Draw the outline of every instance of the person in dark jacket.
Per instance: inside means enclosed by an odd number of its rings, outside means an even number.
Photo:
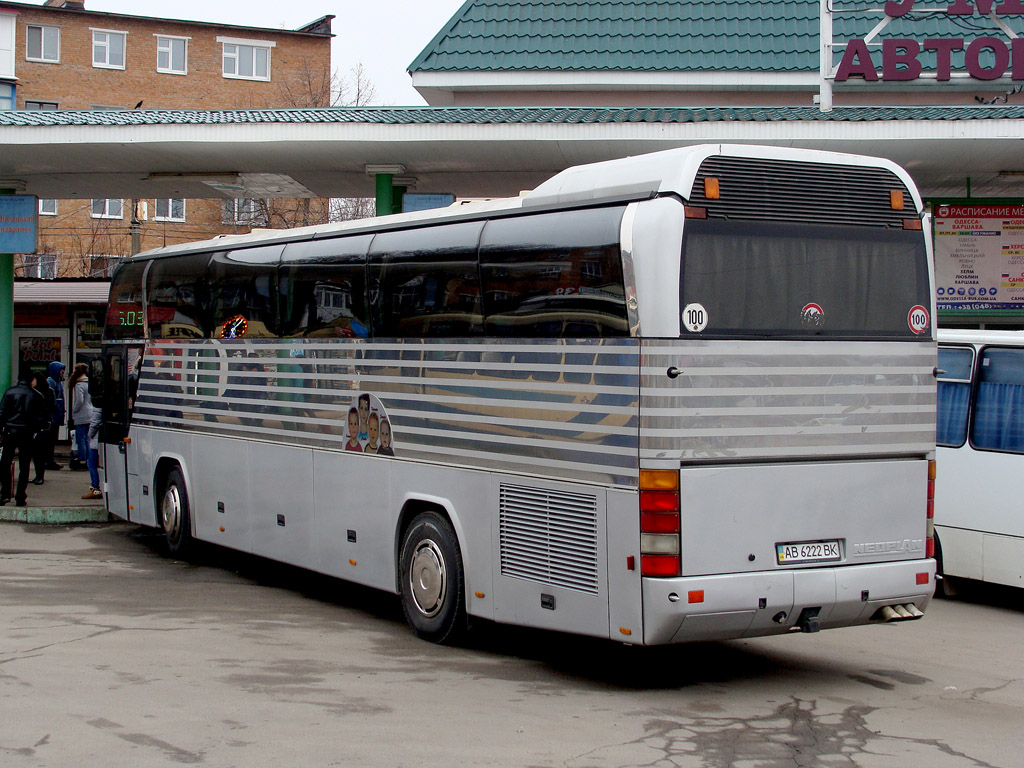
[[[66,421],[66,411],[64,391],[65,365],[58,361],[51,361],[48,366],[47,371],[48,375],[46,382],[54,396],[53,407],[51,414],[51,422],[50,433],[48,437],[46,459],[46,469],[59,470],[63,467],[54,460],[54,450],[58,437],[60,428]]]
[[[41,370],[31,371],[29,382],[31,386],[40,396],[43,400],[44,408],[42,424],[35,434],[32,452],[32,457],[35,468],[35,475],[31,482],[38,485],[43,485],[48,458],[53,458],[53,447],[50,440],[52,421],[52,415],[54,408],[54,393],[47,383],[46,371]]]
[[[14,495],[17,506],[27,506],[27,487],[33,452],[33,439],[42,424],[47,420],[46,405],[42,397],[30,384],[30,372],[24,369],[19,376],[18,382],[6,391],[0,401],[0,479],[0,505],[8,504],[12,496],[11,480],[12,474],[11,470],[15,452],[18,452],[19,468],[17,485]]]

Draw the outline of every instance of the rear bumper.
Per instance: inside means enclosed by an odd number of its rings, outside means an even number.
[[[798,630],[797,622],[804,610],[816,610],[822,629],[869,623],[882,606],[912,603],[922,612],[926,609],[934,590],[935,561],[931,558],[868,565],[799,569],[665,579],[642,579],[644,644],[660,644],[780,634]],[[927,584],[918,584],[918,574],[927,574]]]

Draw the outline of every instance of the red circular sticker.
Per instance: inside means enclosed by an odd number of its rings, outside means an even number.
[[[908,316],[908,324],[911,330],[916,334],[922,334],[928,329],[930,322],[929,312],[926,308],[920,305],[916,305],[910,309]]]
[[[813,328],[822,327],[824,324],[824,313],[820,305],[813,303],[808,303],[801,309],[801,322],[804,327]]]

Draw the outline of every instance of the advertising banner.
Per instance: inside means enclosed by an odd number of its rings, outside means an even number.
[[[940,310],[991,310],[1024,309],[1024,205],[940,205],[935,208],[934,230],[937,304]]]
[[[37,210],[37,197],[28,195],[0,195],[0,254],[23,254],[36,252],[38,215]]]

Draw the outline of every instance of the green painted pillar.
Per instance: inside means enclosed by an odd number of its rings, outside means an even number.
[[[376,187],[376,215],[379,216],[389,215],[393,213],[394,198],[393,197],[393,175],[386,173],[379,173],[375,175]]]
[[[14,321],[14,254],[0,254],[0,395],[12,384],[12,348]],[[0,189],[0,195],[10,195],[15,194],[15,190],[5,189]]]

